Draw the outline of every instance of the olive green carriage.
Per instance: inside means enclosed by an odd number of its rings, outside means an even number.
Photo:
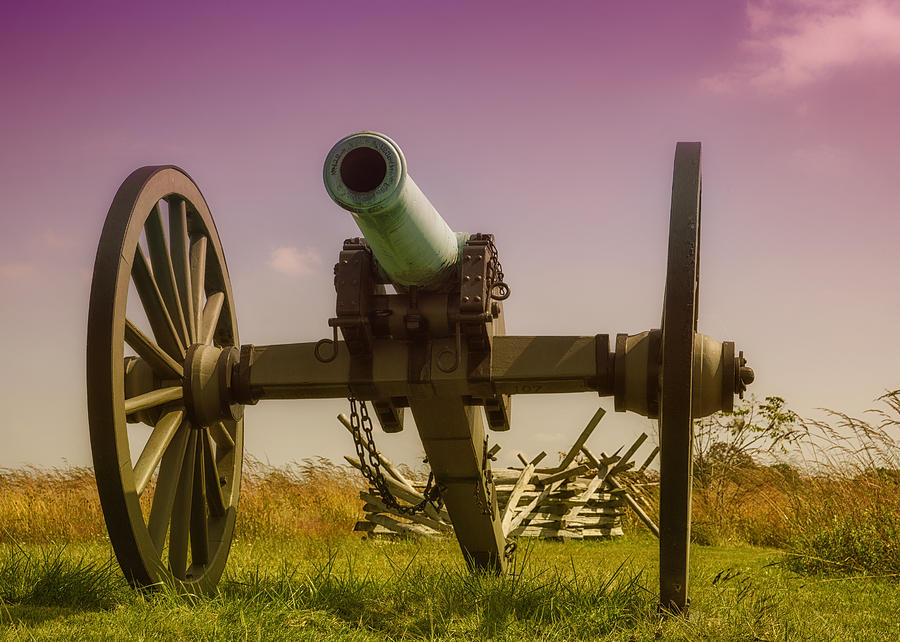
[[[356,443],[373,439],[367,403],[386,432],[403,430],[404,407],[410,409],[433,472],[427,498],[445,505],[466,560],[472,568],[503,572],[510,549],[500,526],[485,429],[509,430],[512,395],[594,391],[614,398],[615,408],[659,419],[661,439],[660,578],[661,606],[674,610],[686,609],[690,513],[692,419],[729,408],[754,376],[732,344],[697,333],[700,202],[700,143],[676,145],[666,282],[661,328],[633,335],[568,336],[507,336],[502,301],[509,296],[493,235],[453,233],[409,176],[400,147],[381,133],[361,132],[340,140],[325,158],[324,180],[332,199],[352,214],[365,237],[345,240],[335,266],[336,310],[332,339],[281,345],[240,344],[231,285],[220,240],[204,196],[186,173],[174,166],[142,167],[127,177],[114,198],[101,235],[92,281],[87,342],[88,413],[97,483],[111,541],[127,579],[138,588],[169,582],[187,590],[212,591],[223,571],[233,535],[241,481],[244,406],[264,399],[351,398]]]

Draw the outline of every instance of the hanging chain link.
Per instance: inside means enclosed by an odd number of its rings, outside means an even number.
[[[475,483],[474,492],[476,506],[484,516],[493,514],[493,494],[494,488],[492,472],[489,467],[488,440],[486,437],[484,441],[481,475],[481,480]],[[480,491],[479,485],[483,486],[484,492],[484,500]]]
[[[353,397],[349,398],[351,410],[350,418],[351,430],[362,473],[386,506],[406,515],[424,512],[429,504],[439,511],[443,504],[439,485],[435,483],[434,474],[430,473],[423,495],[423,500],[416,504],[409,506],[400,504],[390,490],[381,468],[381,464],[374,440],[372,423],[365,401],[358,401]]]
[[[510,288],[504,281],[504,276],[501,263],[500,263],[498,251],[492,237],[487,245],[490,255],[488,266],[488,279],[491,284],[490,290],[492,299],[499,301],[506,300],[510,294]]]

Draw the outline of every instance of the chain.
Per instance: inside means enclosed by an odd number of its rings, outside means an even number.
[[[488,266],[488,279],[491,284],[491,298],[499,301],[506,300],[510,294],[510,288],[504,281],[504,276],[501,263],[500,263],[498,251],[492,237],[487,245],[490,255]]]
[[[493,508],[492,504],[494,487],[493,482],[492,473],[489,467],[488,442],[486,437],[484,441],[482,467],[480,484],[476,481],[474,491],[476,507],[480,510],[483,515],[491,515]],[[483,501],[479,488],[479,484],[483,485],[485,498]]]
[[[368,413],[366,401],[357,401],[354,397],[350,397],[351,414],[350,418],[351,430],[356,450],[360,463],[360,470],[377,494],[387,506],[405,515],[423,512],[429,504],[439,511],[443,504],[440,492],[440,486],[435,483],[433,473],[430,473],[426,486],[423,493],[424,497],[422,501],[412,506],[401,505],[391,492],[381,468],[381,464],[374,441],[372,421]]]

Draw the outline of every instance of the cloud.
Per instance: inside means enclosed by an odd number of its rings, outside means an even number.
[[[267,265],[276,272],[293,277],[303,277],[316,271],[322,263],[322,259],[314,249],[308,248],[301,250],[295,247],[278,247],[271,254]]]
[[[33,275],[36,271],[34,266],[30,264],[21,262],[11,263],[0,264],[0,278],[12,280],[23,280]]]
[[[749,35],[741,45],[746,54],[733,69],[702,79],[701,83],[709,92],[730,93],[749,87],[765,91],[780,92],[794,89],[824,80],[836,72],[865,65],[900,64],[900,4],[881,0],[751,0],[746,7]]]

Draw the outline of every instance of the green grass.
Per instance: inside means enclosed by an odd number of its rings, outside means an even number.
[[[639,536],[626,541],[565,543],[538,542],[521,546],[513,572],[503,577],[474,576],[465,571],[455,542],[374,542],[340,538],[238,539],[218,594],[207,597],[190,597],[163,590],[144,595],[129,589],[122,578],[106,544],[98,542],[45,547],[34,545],[0,547],[0,639],[120,639],[381,640],[385,639],[610,640],[697,639],[720,640],[900,640],[900,581],[861,576],[798,576],[784,564],[777,550],[751,547],[693,547],[690,618],[662,618],[656,611],[656,540]]]

